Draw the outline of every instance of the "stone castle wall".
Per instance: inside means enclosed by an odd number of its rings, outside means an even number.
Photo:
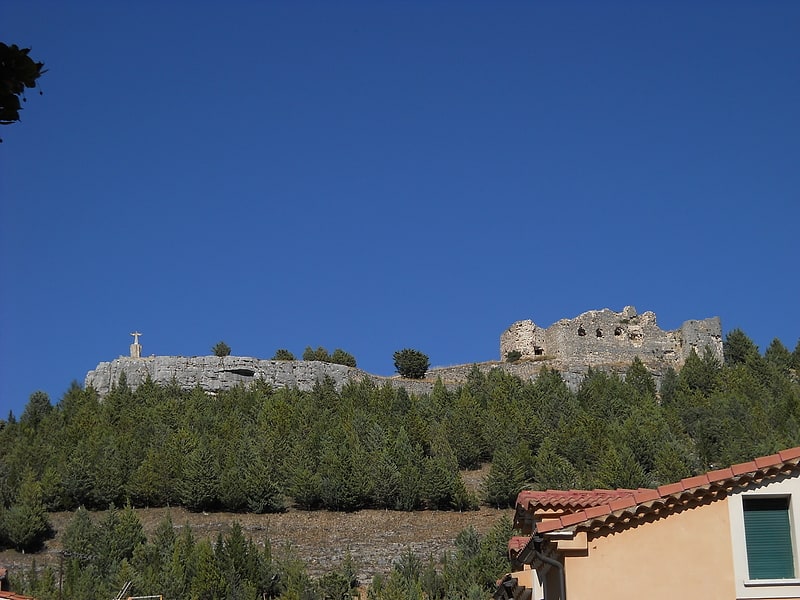
[[[594,366],[630,364],[636,356],[647,365],[680,368],[693,349],[701,356],[707,346],[718,359],[722,360],[722,336],[720,319],[716,317],[700,320],[686,321],[679,330],[665,331],[657,327],[656,316],[653,312],[638,313],[634,307],[628,306],[619,314],[608,309],[588,311],[573,319],[562,319],[544,330],[530,320],[518,321],[501,335],[500,344],[501,361],[509,352],[519,351],[524,359],[551,360],[566,364]]]

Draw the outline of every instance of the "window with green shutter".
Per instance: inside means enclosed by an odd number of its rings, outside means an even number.
[[[789,514],[789,497],[783,497],[744,497],[743,504],[746,549],[750,579],[794,579],[795,573]]]

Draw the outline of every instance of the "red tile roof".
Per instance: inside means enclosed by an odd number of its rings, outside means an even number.
[[[522,549],[526,546],[530,539],[528,536],[514,536],[509,540],[508,545],[509,551],[517,552]]]
[[[680,506],[714,499],[734,488],[746,485],[751,482],[773,477],[779,474],[800,470],[800,446],[730,467],[683,479],[676,483],[660,486],[656,489],[616,490],[523,491],[517,497],[517,515],[532,514],[536,511],[555,511],[561,513],[536,522],[536,531],[541,534],[568,528],[575,529],[598,530],[605,527],[614,527],[615,521],[622,521],[624,525],[648,516],[669,514]],[[531,539],[523,536],[522,540],[515,538],[509,543],[509,551],[514,555],[523,548],[522,541]]]
[[[521,491],[517,498],[517,505],[527,506],[535,504],[538,508],[555,509],[579,509],[606,503],[630,495],[634,491],[629,489],[607,490],[597,489],[595,490],[573,490]]]
[[[0,591],[0,600],[36,600],[34,597],[17,594],[13,592],[7,591]]]

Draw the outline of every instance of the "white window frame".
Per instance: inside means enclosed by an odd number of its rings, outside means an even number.
[[[728,498],[729,517],[731,526],[734,571],[737,599],[790,598],[800,598],[800,562],[798,558],[798,524],[800,524],[800,476],[782,476],[765,484],[757,485],[731,494]],[[795,567],[795,579],[750,579],[749,575],[745,537],[743,498],[752,498],[755,497],[789,497],[789,523],[791,532],[793,556]]]

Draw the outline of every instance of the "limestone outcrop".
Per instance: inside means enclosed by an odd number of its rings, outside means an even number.
[[[339,388],[349,381],[356,381],[370,376],[363,371],[341,365],[316,361],[289,361],[261,360],[249,357],[227,356],[223,357],[211,356],[185,357],[179,356],[154,356],[141,358],[121,357],[109,362],[103,362],[85,376],[85,386],[92,386],[102,397],[119,381],[120,374],[125,373],[128,385],[134,390],[149,378],[154,382],[164,385],[174,382],[182,389],[191,389],[198,386],[207,392],[213,393],[240,385],[247,385],[259,380],[276,387],[296,387],[302,390],[309,390],[326,376],[332,378]]]

